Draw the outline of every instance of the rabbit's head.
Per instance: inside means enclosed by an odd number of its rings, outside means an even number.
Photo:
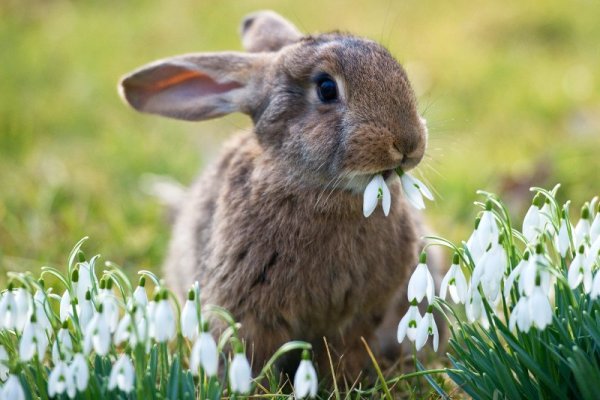
[[[273,12],[265,11],[247,16],[242,23],[242,42],[248,53],[234,52],[189,54],[157,61],[141,68],[124,77],[120,84],[121,96],[137,110],[185,120],[203,120],[238,111],[248,114],[254,120],[254,131],[262,148],[286,169],[306,183],[320,185],[339,179],[347,188],[361,192],[374,173],[383,173],[385,178],[398,166],[406,170],[415,166],[422,158],[426,147],[427,131],[424,121],[418,114],[415,96],[404,70],[385,48],[372,41],[347,34],[338,33],[304,36],[289,22]]]

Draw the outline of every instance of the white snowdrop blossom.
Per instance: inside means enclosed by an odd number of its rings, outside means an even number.
[[[422,318],[418,308],[418,304],[416,300],[413,300],[411,303],[407,312],[400,321],[398,326],[397,335],[397,339],[398,343],[402,343],[406,337],[413,342],[416,340],[417,334],[417,329],[418,325]]]
[[[585,260],[586,258],[585,253],[585,249],[583,245],[580,245],[577,253],[571,263],[569,267],[568,274],[567,276],[569,285],[572,289],[575,289],[583,282],[584,293],[589,293],[591,289],[592,279],[592,273],[591,269],[586,266]]]
[[[73,378],[76,389],[81,392],[86,390],[89,380],[89,368],[86,360],[83,354],[77,353],[73,358],[73,360],[69,367],[71,374]]]
[[[144,286],[140,285],[134,290],[132,298],[133,299],[133,303],[139,307],[146,307],[148,303],[148,299],[146,291]]]
[[[318,387],[318,383],[316,371],[310,359],[309,353],[305,350],[302,355],[302,359],[294,376],[294,393],[296,398],[304,398],[308,397],[312,398],[316,396]]]
[[[194,375],[198,375],[199,368],[202,367],[206,376],[215,376],[218,369],[218,352],[215,340],[209,332],[202,332],[198,337],[192,349],[190,357],[190,367],[191,371]]]
[[[17,316],[18,314],[14,291],[10,287],[2,296],[0,300],[0,329],[15,329],[16,327]]]
[[[111,334],[109,325],[101,305],[100,306],[100,311],[96,312],[87,326],[84,333],[84,338],[83,349],[85,354],[89,354],[93,348],[96,353],[101,356],[108,354],[111,342]]]
[[[72,373],[64,361],[59,361],[51,371],[48,378],[48,396],[53,397],[60,394],[67,393],[70,398],[74,398],[76,393],[76,388]]]
[[[28,362],[37,354],[40,359],[44,357],[47,347],[49,343],[47,334],[43,327],[37,322],[35,315],[32,315],[31,319],[25,326],[19,344],[19,356],[22,362]]]
[[[533,203],[529,208],[524,218],[523,223],[522,232],[525,237],[529,242],[533,242],[543,231],[544,227],[540,225],[544,222],[541,216],[540,209],[538,206],[538,196],[535,197]]]
[[[584,244],[588,244],[589,246],[591,225],[590,220],[589,209],[587,206],[583,206],[581,213],[581,217],[576,226],[575,227],[573,235],[574,235],[575,247],[577,248]]]
[[[156,304],[153,317],[154,329],[154,338],[157,342],[161,343],[174,339],[176,332],[176,326],[175,317],[170,302],[165,298],[161,298]],[[162,296],[166,298],[166,293]]]
[[[385,216],[389,215],[391,204],[391,195],[388,187],[382,175],[378,174],[373,177],[365,189],[363,196],[363,213],[365,217],[369,217],[375,210],[380,198],[382,201],[382,206]]]
[[[8,354],[4,346],[0,345],[0,382],[4,382],[8,377],[9,373],[9,369],[7,363],[9,360]]]
[[[492,244],[497,243],[499,236],[499,229],[494,215],[491,210],[492,206],[491,202],[488,201],[486,204],[486,210],[482,213],[478,228],[477,229],[477,237],[479,241],[480,246],[485,250]]]
[[[539,243],[536,247],[536,251],[534,255],[529,258],[528,262],[524,263],[519,278],[519,289],[520,293],[525,295],[530,296],[537,285],[541,286],[546,293],[550,290],[551,280],[551,275],[548,268],[547,263],[543,255],[543,246]]]
[[[26,400],[25,392],[20,382],[18,377],[15,375],[9,375],[7,380],[0,390],[0,399],[15,400]]]
[[[437,326],[433,317],[432,310],[433,306],[429,306],[425,314],[418,324],[417,328],[415,344],[416,349],[419,350],[425,345],[429,336],[433,336],[433,347],[434,351],[437,351],[439,343],[439,334]]]
[[[73,308],[71,304],[71,299],[70,294],[68,290],[67,291],[66,289],[61,298],[60,305],[59,315],[60,319],[61,322],[65,322],[68,318],[72,317],[73,313]]]
[[[600,271],[597,271],[595,274],[592,282],[592,286],[590,294],[591,299],[594,300],[600,297]]]
[[[78,313],[79,325],[84,332],[91,321],[95,313],[94,307],[91,300],[91,293],[88,291],[83,301],[78,304]]]
[[[591,270],[596,266],[600,266],[598,263],[599,262],[600,254],[600,238],[597,238],[592,244],[587,253],[587,256],[585,262],[585,266]]]
[[[487,249],[481,245],[479,238],[479,234],[478,229],[480,222],[480,218],[477,218],[475,222],[475,229],[471,234],[466,244],[466,245],[473,260],[476,264],[481,258]]]
[[[85,301],[86,297],[86,292],[92,291],[91,269],[90,264],[86,261],[79,263],[78,272],[74,274],[74,287],[76,290],[79,305]]]
[[[447,292],[449,292],[452,299],[456,304],[465,303],[467,299],[467,295],[468,287],[466,279],[460,267],[458,254],[453,255],[453,262],[443,279],[441,284],[439,297],[445,300]]]
[[[537,286],[530,297],[529,302],[529,311],[533,326],[541,330],[552,323],[553,311],[548,297],[540,286]]]
[[[526,296],[522,296],[517,303],[511,313],[509,320],[509,327],[511,331],[514,331],[516,327],[523,332],[527,332],[530,330],[532,322],[530,317],[529,310],[529,298]]]
[[[426,297],[430,305],[433,300],[435,292],[434,280],[426,264],[426,253],[422,252],[420,256],[419,263],[415,269],[409,280],[407,291],[407,296],[409,301],[416,299],[417,302],[421,302],[424,297]]]
[[[109,390],[113,390],[118,387],[122,391],[129,394],[134,388],[135,371],[132,363],[128,355],[122,354],[112,367],[108,385]]]
[[[599,237],[600,239],[600,205],[593,220],[593,221],[591,225],[589,234],[590,236],[590,240],[593,244]]]
[[[182,310],[180,319],[182,335],[190,340],[194,340],[198,334],[198,325],[199,327],[197,304],[194,297],[193,291],[190,290],[192,298],[188,298]]]
[[[561,218],[561,222],[557,237],[556,238],[556,247],[562,257],[564,258],[569,250],[571,245],[569,234],[569,228],[570,222],[565,218]]]
[[[15,323],[15,328],[18,332],[22,332],[26,323],[30,320],[31,312],[30,308],[32,303],[32,298],[30,294],[26,289],[22,288],[18,288],[14,290],[14,298],[16,306],[17,311]]]
[[[397,170],[401,180],[402,188],[407,199],[412,206],[417,209],[420,210],[425,208],[425,204],[423,198],[424,197],[432,201],[435,200],[430,190],[421,181],[407,173]]]
[[[236,352],[230,365],[229,370],[229,381],[231,389],[234,393],[245,394],[249,392],[251,388],[252,377],[251,374],[251,367],[244,353],[242,352]]]
[[[484,310],[483,300],[478,290],[471,284],[468,294],[465,309],[468,320],[472,323],[478,320],[487,322],[487,319],[483,312]]]
[[[487,299],[492,302],[496,301],[500,292],[501,282],[508,265],[508,260],[506,252],[502,244],[496,242],[481,258],[474,268],[471,280],[472,286],[476,289],[480,282],[484,293]]]
[[[103,311],[111,333],[113,333],[116,331],[119,320],[119,308],[117,300],[112,290],[112,279],[105,280],[106,287],[102,288],[102,280],[101,285],[100,293],[98,297],[99,301],[103,307]]]
[[[55,340],[52,347],[52,359],[55,365],[62,360],[70,362],[73,356],[73,345],[70,333],[64,326],[58,332]]]
[[[38,323],[49,335],[52,334],[53,329],[48,316],[51,314],[50,306],[47,299],[47,294],[42,290],[37,289],[35,293],[33,298],[36,317]]]

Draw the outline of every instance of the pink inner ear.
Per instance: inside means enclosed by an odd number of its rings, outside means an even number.
[[[122,84],[128,101],[137,109],[143,111],[156,111],[154,110],[145,110],[147,103],[160,98],[160,102],[174,102],[170,105],[174,105],[178,103],[225,93],[244,86],[235,81],[217,82],[205,73],[188,69],[180,66],[168,65],[162,65],[151,69],[137,73],[125,79]]]

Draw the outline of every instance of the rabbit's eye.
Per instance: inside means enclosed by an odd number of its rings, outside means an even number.
[[[328,75],[324,74],[317,77],[316,82],[316,86],[317,94],[320,100],[324,103],[329,103],[334,101],[338,99],[337,87],[336,82]]]

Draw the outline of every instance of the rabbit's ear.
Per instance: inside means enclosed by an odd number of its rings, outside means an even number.
[[[185,55],[157,61],[142,67],[122,78],[119,85],[119,91],[123,99],[138,111],[191,121],[208,119],[239,111],[252,114],[260,98],[262,76],[272,57],[268,54],[252,54],[228,52],[226,53],[206,53]]]
[[[299,30],[290,22],[278,14],[272,11],[260,11],[246,16],[243,20],[241,26],[242,45],[247,52],[270,52],[277,51],[283,47],[299,40],[302,36]]]

